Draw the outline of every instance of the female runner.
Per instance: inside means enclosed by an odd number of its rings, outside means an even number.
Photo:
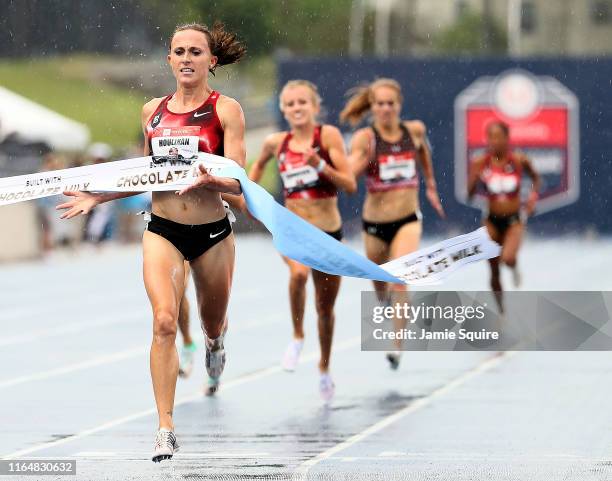
[[[342,240],[342,223],[337,204],[337,189],[352,193],[356,191],[356,183],[347,160],[342,136],[339,130],[331,125],[317,123],[316,118],[320,110],[321,100],[315,85],[305,80],[292,80],[284,86],[280,95],[280,107],[290,127],[289,131],[274,133],[266,139],[259,157],[253,165],[249,174],[250,180],[260,182],[266,164],[271,158],[276,157],[284,189],[285,205],[288,209],[338,240]],[[319,365],[320,375],[319,390],[324,401],[328,402],[333,398],[335,388],[329,370],[334,323],[334,306],[340,284],[340,277],[312,270],[321,354]],[[285,370],[293,371],[298,362],[304,339],[303,325],[306,295],[306,284],[311,269],[291,259],[283,258],[290,270],[289,294],[293,327],[293,337],[281,362]]]
[[[198,309],[206,341],[206,367],[215,390],[225,363],[223,336],[227,328],[226,316],[234,265],[234,238],[221,198],[221,193],[241,194],[239,181],[211,176],[201,167],[201,173],[195,182],[177,195],[173,192],[153,192],[152,217],[143,236],[144,283],[153,310],[153,337],[150,355],[151,374],[159,419],[159,426],[152,459],[156,462],[172,457],[178,446],[174,432],[173,409],[179,362],[175,343],[178,316],[185,287],[184,260],[189,261],[197,295]],[[211,30],[197,23],[178,26],[172,35],[167,59],[177,83],[176,93],[163,98],[156,98],[144,105],[142,112],[142,122],[145,138],[145,155],[168,155],[172,146],[179,146],[180,155],[189,156],[198,151],[222,155],[244,165],[245,157],[243,112],[238,102],[211,89],[208,84],[208,76],[217,66],[235,63],[244,56],[246,49],[233,34],[225,31],[222,24],[216,22]],[[69,218],[89,212],[96,204],[135,194],[115,193],[95,194],[84,192],[66,192],[74,199],[57,207],[67,210],[62,217]]]
[[[521,180],[523,171],[532,179],[532,187],[526,205],[526,214],[530,215],[534,212],[540,186],[540,178],[526,155],[512,150],[509,145],[509,137],[510,133],[508,125],[500,121],[493,121],[487,127],[488,149],[486,153],[476,158],[471,162],[468,183],[468,195],[471,199],[476,192],[479,183],[483,184],[488,201],[488,212],[483,222],[491,238],[502,246],[501,256],[489,260],[491,271],[491,287],[495,295],[501,313],[504,313],[502,288],[500,277],[500,262],[512,269],[514,281],[517,288],[520,284],[520,276],[517,266],[517,256],[524,230],[525,222],[521,214],[521,200],[520,196]]]
[[[371,111],[373,123],[357,131],[352,138],[350,161],[354,173],[357,177],[365,173],[367,191],[362,214],[366,256],[378,265],[410,253],[418,248],[422,230],[418,191],[419,183],[417,164],[419,165],[425,180],[427,198],[440,217],[445,216],[437,191],[430,152],[426,138],[426,126],[419,120],[402,120],[400,116],[403,99],[401,88],[398,82],[392,79],[380,78],[367,86],[354,89],[340,116],[341,120],[356,125]],[[381,302],[407,302],[406,286],[402,284],[392,284],[374,280],[374,287]],[[401,350],[401,340],[394,341],[396,350],[386,355],[392,369],[398,369]],[[396,332],[406,327],[406,320],[395,318],[394,325]]]

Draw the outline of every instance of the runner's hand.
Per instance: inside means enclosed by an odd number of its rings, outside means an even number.
[[[67,210],[59,217],[62,219],[69,219],[81,215],[88,214],[94,207],[100,203],[100,196],[89,192],[77,191],[64,191],[63,194],[69,197],[73,197],[73,199],[56,206],[56,210]]]
[[[221,178],[211,175],[207,169],[201,164],[198,166],[200,174],[196,179],[194,183],[178,192],[180,196],[192,190],[203,187],[204,188],[208,188],[215,191],[228,193],[238,195],[242,192],[238,180],[225,178]]]
[[[441,218],[443,219],[447,218],[443,208],[436,188],[426,188],[426,196],[429,202]]]
[[[311,147],[309,147],[304,153],[304,158],[309,165],[315,168],[319,166],[321,159],[321,158],[318,154],[317,150]]]

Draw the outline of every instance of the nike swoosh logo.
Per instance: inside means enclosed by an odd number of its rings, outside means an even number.
[[[223,229],[223,230],[215,234],[212,234],[211,232],[210,237],[211,239],[215,238],[225,232],[225,229]]]
[[[195,118],[200,117],[206,115],[210,113],[211,112],[208,111],[200,113],[197,112],[193,114],[194,119]]]

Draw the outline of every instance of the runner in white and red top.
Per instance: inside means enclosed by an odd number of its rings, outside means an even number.
[[[350,193],[356,191],[356,183],[347,160],[342,136],[339,130],[330,124],[317,124],[316,117],[320,109],[320,99],[316,86],[308,81],[295,80],[287,83],[280,93],[280,107],[290,127],[290,131],[274,133],[266,139],[260,155],[250,170],[249,177],[256,182],[260,181],[267,163],[271,158],[276,158],[283,185],[286,208],[340,241],[342,237],[342,223],[337,203],[337,189]],[[329,368],[334,327],[334,306],[340,284],[340,277],[312,270],[312,276],[314,283],[321,355],[319,364],[320,376],[319,388],[323,400],[329,403],[334,393],[334,384],[329,373]],[[284,258],[290,270],[289,293],[293,326],[293,336],[281,363],[286,370],[293,371],[296,367],[303,344],[304,336],[303,326],[306,294],[306,285],[311,269],[291,259]]]
[[[357,131],[352,138],[350,161],[356,177],[365,174],[367,191],[362,213],[365,247],[367,257],[378,265],[415,251],[418,247],[422,233],[421,216],[419,205],[419,185],[418,166],[422,173],[426,187],[426,196],[439,215],[444,218],[444,212],[437,192],[430,152],[427,142],[425,125],[419,120],[404,121],[400,117],[403,99],[400,84],[393,79],[381,78],[366,86],[354,89],[341,115],[341,120],[357,126],[370,111],[372,115],[372,124]],[[408,302],[406,286],[374,281],[374,287],[381,302]],[[392,369],[398,369],[402,343],[398,339],[395,343],[395,351],[386,354]],[[405,327],[406,319],[395,319],[395,329],[399,330]]]
[[[517,288],[520,284],[520,276],[517,265],[517,257],[526,222],[526,216],[521,214],[531,215],[535,210],[540,184],[540,179],[529,159],[524,153],[513,151],[509,146],[510,134],[508,125],[500,121],[493,121],[487,127],[487,137],[488,147],[487,152],[471,161],[468,183],[468,194],[471,199],[477,192],[480,184],[483,188],[482,193],[486,196],[488,211],[483,221],[491,238],[502,246],[501,256],[489,260],[491,268],[491,288],[495,292],[500,312],[503,312],[502,287],[500,277],[500,262],[512,269],[514,281]],[[521,184],[523,172],[532,179],[532,186],[524,211],[522,211],[521,192]]]

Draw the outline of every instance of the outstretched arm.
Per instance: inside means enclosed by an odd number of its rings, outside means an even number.
[[[259,183],[262,177],[267,164],[276,154],[280,137],[283,133],[274,133],[267,136],[262,147],[262,149],[258,157],[252,165],[249,171],[249,177],[253,182]]]
[[[539,174],[535,170],[529,158],[523,153],[520,158],[523,167],[532,181],[532,188],[527,201],[526,208],[528,215],[532,215],[535,210],[537,201],[539,198],[539,191],[541,187],[541,180]]]
[[[371,140],[369,130],[364,128],[356,132],[351,139],[351,144],[350,153],[348,158],[350,167],[353,175],[357,178],[367,169],[371,154],[370,149]]]
[[[143,192],[119,192],[97,193],[74,191],[64,191],[64,195],[72,198],[72,199],[56,206],[56,210],[66,210],[59,218],[68,219],[81,215],[88,214],[96,205],[114,200],[141,194]],[[144,156],[150,155],[149,145],[146,130],[146,123],[155,110],[161,102],[161,98],[154,98],[143,106],[141,114],[141,122],[144,138]]]
[[[431,153],[426,137],[426,127],[424,123],[420,121],[411,121],[406,124],[415,143],[419,156],[420,163],[426,187],[426,196],[428,200],[437,213],[441,218],[445,218],[446,216],[439,197],[436,184]]]
[[[339,188],[350,194],[357,190],[357,186],[354,175],[346,156],[344,142],[340,131],[335,127],[327,125],[322,128],[321,137],[321,141],[324,147],[329,153],[333,166],[323,160],[314,149],[310,148],[306,151],[305,156],[307,162],[319,172],[323,174]]]

